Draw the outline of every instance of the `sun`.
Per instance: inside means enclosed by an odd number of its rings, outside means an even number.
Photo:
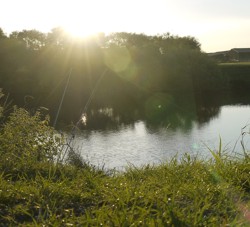
[[[63,26],[64,30],[72,36],[78,38],[84,38],[88,37],[93,36],[101,32],[105,32],[98,29],[98,26],[91,24],[87,26],[83,24],[76,24],[72,22],[69,26],[65,25]]]
[[[73,36],[78,37],[83,37],[90,36],[94,35],[98,33],[102,33],[109,34],[115,32],[146,32],[150,30],[148,25],[152,23],[151,19],[147,19],[150,20],[142,23],[141,19],[138,15],[138,10],[135,8],[142,8],[140,4],[136,1],[128,0],[132,4],[122,4],[115,0],[77,0],[65,1],[61,0],[60,6],[60,10],[55,10],[56,14],[56,19],[60,27],[62,27],[69,33]],[[149,6],[143,11],[139,13],[145,13],[150,10]]]
[[[90,36],[94,35],[98,33],[110,33],[113,29],[114,23],[115,25],[115,20],[113,20],[112,12],[110,8],[108,9],[103,1],[91,0],[93,1],[87,0],[81,0],[83,1],[77,0],[72,0],[72,4],[60,6],[63,8],[64,14],[60,15],[59,22],[66,32],[70,33],[73,37],[83,37]]]

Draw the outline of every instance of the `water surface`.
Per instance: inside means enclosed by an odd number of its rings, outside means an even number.
[[[106,129],[86,129],[78,132],[74,141],[74,146],[78,148],[84,159],[95,165],[100,167],[122,169],[129,165],[139,166],[149,164],[159,164],[175,156],[181,157],[184,153],[188,153],[192,155],[197,155],[206,158],[211,156],[208,147],[214,150],[218,150],[220,138],[222,139],[223,147],[229,154],[235,152],[242,153],[242,147],[239,142],[243,139],[245,145],[249,150],[250,146],[249,140],[250,136],[247,134],[242,138],[242,132],[245,131],[249,132],[249,127],[247,126],[250,122],[250,105],[225,105],[216,109],[216,114],[205,120],[197,119],[188,120],[180,118],[180,122],[181,126],[177,127],[176,122],[172,125],[170,120],[168,124],[159,124],[157,125],[148,123],[148,121],[139,119],[129,124],[120,124],[119,127]],[[188,125],[188,127],[181,127],[184,125]]]

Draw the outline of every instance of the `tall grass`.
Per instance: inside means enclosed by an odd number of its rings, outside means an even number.
[[[250,170],[249,159],[245,158],[240,160],[234,159],[229,159],[214,153],[217,157],[206,162],[195,158],[185,157],[179,162],[175,159],[156,167],[146,166],[139,169],[130,167],[123,173],[115,173],[111,175],[93,168],[84,168],[67,165],[56,166],[52,164],[44,163],[34,166],[32,172],[20,172],[17,177],[16,170],[5,172],[1,162],[0,189],[0,218],[2,226],[11,225],[29,225],[34,226],[38,225],[53,226],[128,226],[132,225],[137,226],[242,226],[250,225],[249,213],[250,207]]]

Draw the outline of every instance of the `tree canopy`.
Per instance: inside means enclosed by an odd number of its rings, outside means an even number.
[[[194,92],[214,88],[213,79],[217,73],[216,65],[201,51],[199,42],[193,37],[184,37],[174,36],[169,33],[152,36],[141,34],[121,32],[106,35],[101,33],[85,38],[75,38],[66,33],[62,28],[54,28],[48,33],[43,33],[36,30],[30,30],[14,31],[7,37],[0,28],[0,83],[5,93],[10,93],[15,103],[22,105],[48,106],[52,114],[56,111],[61,96],[67,80],[70,69],[73,69],[65,100],[64,109],[71,117],[78,116],[84,103],[86,103],[93,90],[97,89],[93,105],[104,105],[108,103],[113,104],[119,102],[137,105],[143,98],[158,92],[164,92],[169,93],[190,91]],[[26,96],[34,98],[27,101]],[[94,88],[98,83],[98,89]]]

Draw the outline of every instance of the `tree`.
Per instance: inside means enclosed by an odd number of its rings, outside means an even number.
[[[57,27],[50,30],[52,31],[48,33],[47,38],[47,44],[62,48],[63,49],[67,46],[72,43],[73,39],[62,27]]]
[[[150,41],[151,37],[144,34],[129,33],[125,32],[121,32],[119,33],[113,33],[107,36],[107,42],[110,46],[110,44],[120,46],[125,46],[130,47],[134,46],[139,47],[147,45]]]
[[[34,29],[30,30],[22,30],[21,32],[15,31],[10,34],[10,38],[15,39],[17,39],[25,43],[27,48],[34,50],[38,50],[42,48],[45,45],[46,41],[46,34],[45,34]]]
[[[4,32],[2,28],[0,28],[0,39],[2,39],[7,38],[7,37]]]

